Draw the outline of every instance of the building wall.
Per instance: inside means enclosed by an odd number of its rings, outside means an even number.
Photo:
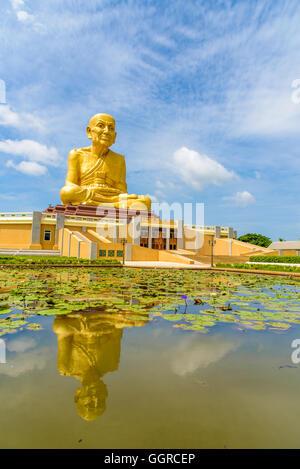
[[[296,250],[284,250],[278,251],[280,250],[275,250],[270,253],[265,254],[267,255],[271,255],[280,256],[278,255],[287,256],[298,256],[298,251]]]
[[[0,229],[0,248],[15,249],[28,249],[30,244],[31,238],[31,224],[20,224],[16,223],[12,224],[13,223],[2,224],[1,222]]]
[[[244,243],[240,241],[234,239],[222,238],[214,238],[214,255],[221,256],[240,256],[244,254],[255,254],[259,248],[248,243]],[[212,235],[200,233],[200,238],[198,241],[198,251],[196,248],[197,246],[195,241],[194,247],[189,250],[197,250],[198,254],[204,256],[210,256],[212,251],[211,242],[213,238]],[[186,246],[193,244],[193,240],[191,240],[191,235],[192,234],[188,233],[190,238],[187,244],[185,237],[185,249],[190,249]],[[267,251],[266,253],[267,255],[273,251]],[[191,230],[187,230],[190,232]]]
[[[90,258],[90,247],[96,255],[95,248],[97,244],[97,257],[122,260],[123,245],[119,242],[115,242],[117,233],[119,239],[127,236],[127,244],[132,246],[132,260],[149,261],[168,260],[175,259],[164,250],[151,249],[134,244],[130,234],[132,234],[132,226],[124,226],[124,234],[121,226],[111,225],[107,225],[107,229],[103,231],[99,231],[96,227],[92,228],[86,225],[91,222],[82,220],[81,227],[78,222],[74,226],[75,220],[65,219],[65,228],[59,232],[58,248],[62,250],[62,255],[67,256],[77,257],[78,253],[78,244],[80,241],[80,256],[84,258]],[[22,223],[15,221],[6,224],[4,220],[0,224],[0,248],[23,249],[28,249],[31,241],[31,223]],[[245,254],[274,254],[279,255],[278,251],[259,251],[250,244],[239,242],[235,240],[226,238],[214,238],[215,242],[214,247],[214,254],[220,256],[239,256]],[[185,250],[195,251],[204,256],[210,256],[212,248],[210,242],[213,237],[209,234],[187,228],[184,229],[184,242],[183,246]],[[45,225],[42,221],[41,230],[40,242],[42,249],[49,250],[56,248],[55,243],[55,230],[56,232],[55,220],[44,219]],[[44,234],[46,230],[51,231],[51,237],[50,241],[45,241]],[[297,251],[283,251],[282,255],[297,255]],[[161,230],[167,230],[166,225],[160,222],[159,233],[161,236]],[[81,236],[76,237],[76,231],[84,236],[85,242]],[[147,240],[140,239],[138,243],[146,244]],[[153,247],[162,249],[155,242]],[[99,239],[99,235],[107,239]],[[163,246],[167,245],[165,238]],[[61,242],[63,232],[63,243]]]
[[[75,236],[71,236],[70,241],[70,257],[78,257],[78,241],[76,237]]]
[[[43,224],[42,222],[41,229],[40,243],[42,247],[42,249],[48,250],[52,250],[54,246],[55,242],[55,231],[56,227],[53,225]],[[51,233],[51,237],[50,241],[45,241],[44,236],[45,238],[45,231],[50,231]]]
[[[98,258],[101,259],[114,259],[120,261],[124,260],[123,259],[123,245],[120,243],[113,243],[109,244],[98,242],[97,241],[98,247]]]
[[[194,261],[193,261],[188,258],[184,258],[183,256],[179,256],[175,254],[170,253],[165,251],[158,251],[158,260],[161,262],[168,262],[184,264],[194,264]]]
[[[63,236],[63,241],[62,245],[61,254],[63,256],[69,256],[69,239],[70,231],[66,229],[62,229],[64,230],[60,230],[59,242],[59,246],[61,249],[61,236]]]
[[[85,259],[89,259],[90,255],[90,247],[89,243],[80,241],[80,253],[79,257]]]
[[[159,250],[152,249],[133,245],[132,248],[132,261],[158,261],[159,259]]]

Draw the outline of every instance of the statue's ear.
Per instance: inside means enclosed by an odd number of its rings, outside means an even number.
[[[116,131],[115,133],[113,143],[114,144],[116,140],[117,135]]]
[[[91,133],[91,129],[89,126],[86,128],[87,134],[89,139],[92,139]]]

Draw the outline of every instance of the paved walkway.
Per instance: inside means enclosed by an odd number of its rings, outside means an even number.
[[[209,267],[208,265],[198,263],[192,264],[188,264],[172,262],[168,262],[148,261],[125,261],[125,266],[131,267],[152,268],[166,268],[187,269],[201,269]]]

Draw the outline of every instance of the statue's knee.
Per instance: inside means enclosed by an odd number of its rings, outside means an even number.
[[[143,196],[142,198],[142,202],[148,209],[149,211],[151,208],[151,201],[150,197],[146,196]]]
[[[60,196],[63,203],[65,204],[73,202],[74,198],[74,189],[67,186],[65,186],[61,189],[60,194]]]

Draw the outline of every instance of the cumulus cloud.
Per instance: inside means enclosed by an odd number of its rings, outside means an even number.
[[[31,22],[35,20],[34,16],[23,9],[25,6],[24,0],[11,0],[11,4],[13,8],[15,11],[18,21],[23,22]]]
[[[45,368],[48,358],[53,351],[49,347],[45,348],[28,352],[18,354],[15,359],[11,360],[6,365],[1,365],[0,370],[0,374],[8,376],[15,378],[21,375],[25,374],[34,370],[42,370]]]
[[[255,198],[250,192],[246,191],[240,191],[242,192],[238,192],[232,196],[228,197],[224,197],[224,200],[231,200],[236,203],[236,205],[243,207],[245,207],[255,203]]]
[[[228,171],[225,167],[215,160],[205,155],[189,149],[185,147],[182,147],[175,152],[173,156],[173,163],[174,161],[173,170],[183,179],[185,183],[190,185],[197,190],[202,190],[206,185],[211,184],[220,185],[231,180],[236,177],[235,173],[232,171]]]
[[[17,10],[18,9],[23,7],[24,5],[24,0],[11,0],[12,7]]]
[[[8,341],[7,346],[7,350],[10,352],[24,353],[26,351],[35,347],[37,343],[34,339],[27,337],[23,338],[21,338],[10,340]]]
[[[10,167],[24,174],[32,176],[40,176],[46,174],[47,170],[47,168],[46,167],[35,162],[27,161],[23,161],[18,164],[15,164],[12,160],[8,160],[6,164],[7,167]]]
[[[33,15],[31,15],[25,11],[21,10],[17,11],[17,16],[18,20],[22,22],[29,21],[33,20],[34,19]]]
[[[9,105],[0,105],[0,125],[8,126],[12,126],[18,128],[34,127],[40,130],[43,128],[43,124],[41,120],[31,114],[27,113],[18,113],[12,110]]]
[[[33,162],[41,162],[46,165],[55,166],[59,166],[61,159],[56,148],[54,147],[48,147],[35,141],[31,140],[22,140],[20,141],[6,140],[4,141],[0,141],[0,152],[12,155],[20,156],[24,157]]]

